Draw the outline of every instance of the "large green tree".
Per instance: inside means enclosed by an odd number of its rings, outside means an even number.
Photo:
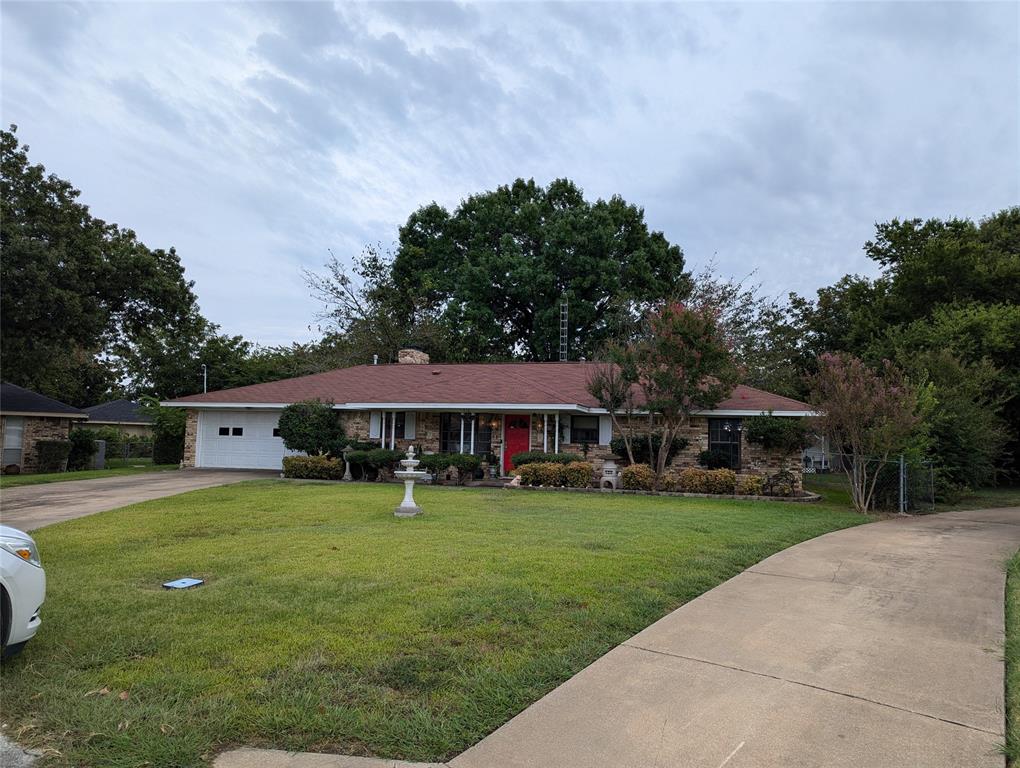
[[[0,265],[0,345],[3,351],[3,377],[8,380],[76,405],[90,405],[121,387],[123,369],[112,350],[119,345],[129,344],[152,329],[173,329],[195,311],[195,295],[174,250],[150,249],[140,242],[133,231],[96,219],[79,199],[80,192],[68,182],[29,162],[28,147],[19,143],[15,125],[8,131],[0,131],[0,245],[3,255]]]
[[[544,187],[519,178],[511,184],[467,198],[452,212],[432,202],[412,214],[400,231],[399,244],[392,266],[393,299],[402,304],[425,306],[437,313],[445,326],[449,346],[444,353],[457,360],[512,359],[557,360],[560,341],[560,305],[565,298],[569,304],[568,341],[570,358],[590,357],[609,340],[633,333],[647,309],[663,300],[686,296],[690,288],[682,251],[646,225],[643,210],[618,197],[590,202],[573,182],[561,178]]]
[[[1006,209],[976,223],[966,219],[892,221],[876,225],[876,236],[865,244],[865,252],[883,268],[877,279],[848,275],[811,298],[792,296],[786,315],[775,324],[773,337],[786,344],[783,353],[793,367],[807,374],[817,373],[817,362],[824,353],[849,353],[876,367],[885,359],[894,360],[916,381],[929,383],[937,406],[930,416],[935,437],[933,448],[944,475],[960,486],[984,482],[1020,455],[1017,433],[1020,428],[1020,209]],[[976,442],[982,434],[986,437],[979,449]]]

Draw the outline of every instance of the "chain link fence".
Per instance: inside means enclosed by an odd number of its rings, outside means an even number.
[[[834,488],[843,488],[851,496],[851,479],[857,477],[864,483],[866,497],[870,496],[868,506],[869,511],[879,512],[914,513],[930,513],[935,511],[935,469],[933,463],[929,460],[900,455],[884,458],[854,457],[849,454],[832,452],[822,453],[816,451],[803,457],[803,471],[806,477],[817,476],[816,484]]]
[[[153,440],[126,440],[122,441],[96,440],[98,449],[92,458],[92,469],[127,467],[152,463],[153,453]]]

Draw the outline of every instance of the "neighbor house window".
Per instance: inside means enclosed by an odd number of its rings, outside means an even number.
[[[22,465],[22,453],[25,418],[17,416],[7,416],[4,421],[3,451],[2,458],[3,466],[14,465]]]
[[[225,426],[219,427],[218,432],[218,436],[229,436],[230,432],[230,428]]]
[[[736,470],[740,468],[740,447],[742,424],[740,419],[709,418],[708,422],[709,428],[709,451],[716,451],[727,456],[729,468]]]
[[[598,442],[599,432],[599,424],[597,416],[578,416],[574,415],[571,420],[571,442],[579,444],[593,444]]]
[[[243,428],[241,427],[233,427],[232,430],[232,436],[243,436]]]
[[[274,428],[273,431],[273,437],[279,437],[281,436],[280,429],[278,428]]]

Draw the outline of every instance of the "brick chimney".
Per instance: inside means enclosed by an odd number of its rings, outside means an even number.
[[[423,365],[430,363],[430,356],[421,350],[410,348],[398,350],[398,364],[416,364]]]

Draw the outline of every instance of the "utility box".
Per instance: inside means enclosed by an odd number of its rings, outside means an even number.
[[[96,440],[95,443],[98,451],[92,455],[91,469],[105,469],[106,449],[106,440]]]

